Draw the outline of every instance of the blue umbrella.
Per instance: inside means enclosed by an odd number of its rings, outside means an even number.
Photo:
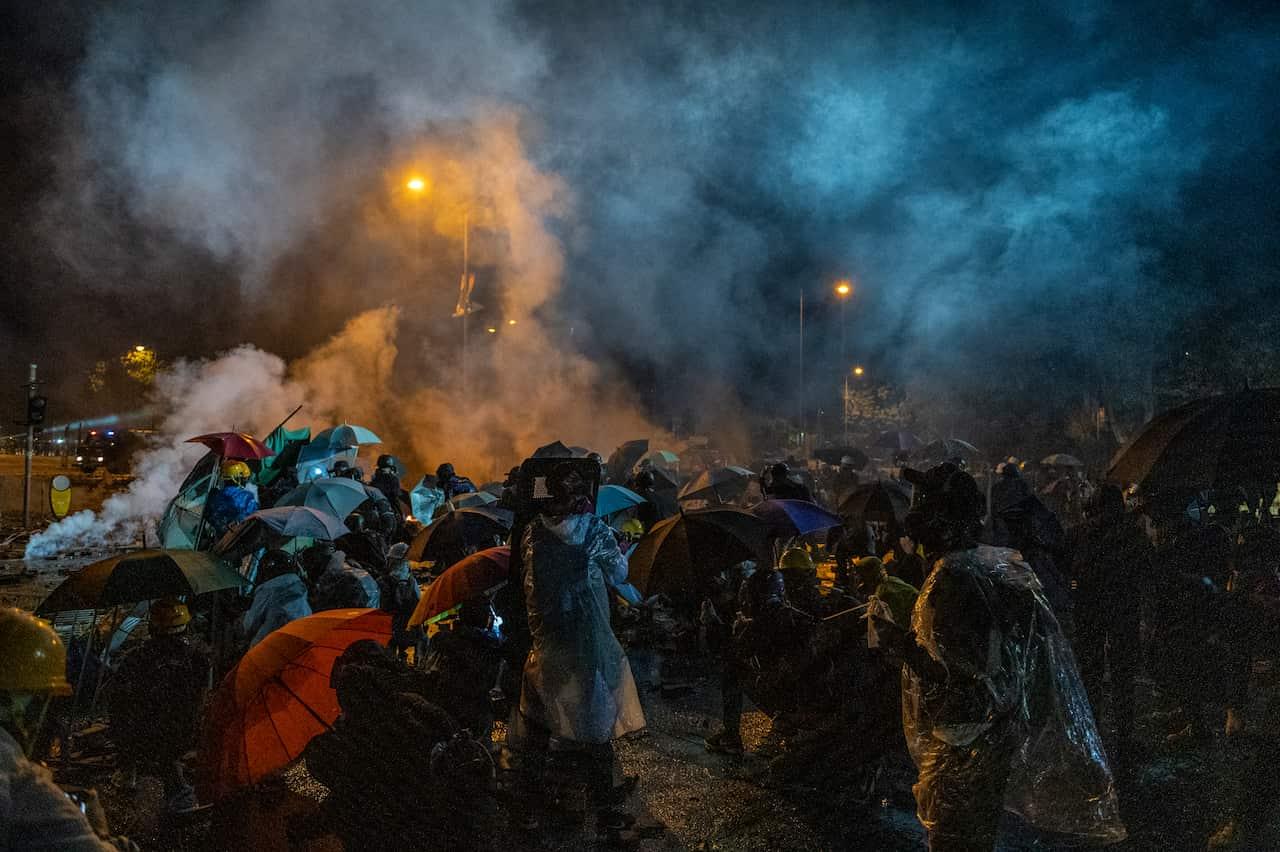
[[[619,485],[603,485],[599,490],[596,500],[595,514],[601,518],[646,502],[645,498],[631,490]]]
[[[349,532],[343,521],[325,512],[307,506],[281,506],[258,511],[248,516],[245,523],[257,521],[278,534],[288,537],[304,537],[325,540],[333,540]]]
[[[344,518],[367,500],[369,496],[362,485],[354,480],[343,478],[318,478],[296,487],[279,499],[275,507],[300,506],[309,507],[339,518]]]
[[[803,535],[841,525],[843,521],[840,517],[811,502],[791,499],[765,500],[752,508],[751,512],[767,523],[771,530],[787,535]]]

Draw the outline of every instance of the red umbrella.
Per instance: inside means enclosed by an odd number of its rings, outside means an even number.
[[[371,639],[386,644],[392,636],[391,614],[369,609],[328,610],[289,623],[275,631],[248,652],[226,676],[212,698],[203,726],[197,787],[201,801],[212,802],[259,781],[295,761],[312,738],[329,728],[339,715],[337,697],[329,682],[333,662],[346,648],[358,640]]]
[[[408,623],[410,627],[419,625],[475,596],[488,592],[508,581],[511,546],[500,546],[476,552],[451,566],[426,588]]]
[[[249,434],[234,432],[222,432],[202,435],[187,439],[187,443],[199,443],[208,447],[223,459],[262,459],[275,455],[275,451],[262,441]]]

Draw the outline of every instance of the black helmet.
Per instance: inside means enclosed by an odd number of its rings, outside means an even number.
[[[745,583],[747,615],[756,616],[772,607],[787,603],[786,585],[783,573],[779,570],[772,568],[762,568],[751,575]]]
[[[376,461],[376,470],[388,470],[397,475],[401,473],[401,467],[399,461],[393,455],[384,453],[379,456]]]
[[[911,508],[904,522],[908,534],[923,545],[928,553],[935,554],[975,547],[986,509],[984,496],[971,476],[951,463],[944,463],[924,472],[908,468],[903,471],[903,477],[915,487]]]
[[[453,478],[456,473],[452,464],[447,462],[441,464],[437,469],[436,474],[437,480],[442,482],[447,481]]]
[[[778,462],[768,467],[768,473],[773,481],[786,480],[790,475],[790,468],[788,464],[784,462]]]
[[[343,477],[348,476],[352,465],[347,460],[338,460],[333,464],[331,472],[333,477]]]
[[[296,573],[298,569],[298,562],[294,555],[282,550],[273,549],[265,552],[258,562],[256,577],[256,583],[261,584],[288,573]]]

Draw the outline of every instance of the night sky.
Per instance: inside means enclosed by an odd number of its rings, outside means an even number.
[[[397,383],[435,382],[458,334],[451,313],[460,262],[456,199],[470,204],[480,326],[515,318],[538,324],[556,349],[583,353],[601,369],[593,380],[635,387],[661,418],[723,398],[784,417],[794,410],[799,291],[806,290],[809,394],[820,401],[841,376],[839,310],[830,284],[848,277],[856,286],[847,310],[849,357],[898,394],[933,403],[957,429],[979,422],[993,404],[1022,411],[1100,402],[1129,420],[1184,395],[1280,381],[1273,343],[1280,328],[1279,114],[1280,8],[1273,4],[1058,3],[1048,4],[651,3],[617,12],[611,4],[466,2],[11,3],[3,38],[5,171],[0,379],[15,399],[28,360],[42,363],[55,421],[118,402],[88,394],[85,372],[142,341],[171,361],[248,342],[293,360],[365,309],[399,305]],[[441,187],[429,215],[402,198],[404,176],[422,169]]]

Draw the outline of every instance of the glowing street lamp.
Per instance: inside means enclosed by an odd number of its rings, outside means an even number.
[[[419,193],[425,190],[426,185],[424,180],[419,177],[414,177],[407,181],[406,186],[408,189],[416,193]]]
[[[845,280],[838,281],[834,288],[836,295],[843,297],[848,296],[851,292],[851,285],[849,281]]]
[[[864,374],[864,368],[861,366],[855,366],[853,369],[853,375],[860,377]]]
[[[507,321],[507,325],[512,326],[516,325],[518,320],[514,319],[510,319]]]
[[[487,333],[491,334],[495,334],[497,332],[497,328],[492,326],[490,326],[486,328]]]

